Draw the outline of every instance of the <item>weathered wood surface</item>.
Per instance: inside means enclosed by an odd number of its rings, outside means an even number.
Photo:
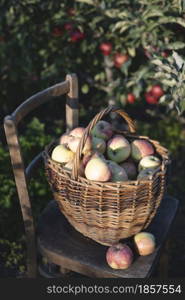
[[[73,75],[67,75],[66,77],[66,81],[69,82],[69,91],[66,98],[66,132],[68,132],[74,128],[78,126],[79,119],[78,94],[78,80],[76,74],[71,74]]]
[[[78,99],[73,97],[78,97],[78,83],[77,78],[75,74],[70,74],[72,75],[67,75],[66,80],[50,87],[34,95],[26,100],[20,105],[16,109],[10,116],[6,116],[4,120],[4,126],[7,142],[9,149],[14,176],[23,218],[25,230],[27,245],[27,277],[36,277],[37,271],[37,256],[35,236],[35,230],[32,210],[31,203],[28,191],[28,181],[35,170],[37,170],[38,164],[41,160],[42,156],[42,153],[36,156],[30,164],[25,168],[21,150],[17,128],[20,121],[29,113],[42,104],[55,98],[65,94],[67,97],[67,103],[70,97],[71,104],[69,116],[68,115],[67,119],[72,118],[71,125],[75,126],[77,123],[78,114],[76,112],[76,108],[73,110],[72,102],[74,101],[76,106]]]
[[[21,150],[18,137],[16,126],[13,120],[9,116],[5,118],[4,125],[7,141],[10,153],[11,161],[13,170],[19,199],[24,223],[26,237],[27,249],[27,269],[28,277],[35,277],[37,272],[36,263],[36,253],[35,232],[35,228],[33,218],[31,205],[29,196],[28,191],[27,181],[25,171]]]
[[[169,231],[177,211],[178,205],[178,200],[170,196],[166,196],[161,203],[157,213],[152,222],[146,230],[154,234],[157,241],[156,251],[150,255],[144,257],[136,255],[135,256],[133,264],[126,270],[113,270],[106,264],[105,255],[107,248],[82,235],[73,228],[59,210],[56,201],[51,201],[45,209],[40,217],[37,230],[38,236],[38,245],[41,252],[44,255],[52,262],[79,273],[92,277],[105,277],[146,278],[150,276],[156,265],[162,248],[168,236]],[[132,239],[128,239],[127,241],[132,247]]]

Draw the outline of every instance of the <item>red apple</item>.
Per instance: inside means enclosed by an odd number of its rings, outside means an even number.
[[[133,253],[131,249],[128,245],[122,243],[118,243],[109,247],[106,253],[106,260],[109,266],[114,269],[126,269],[132,264],[133,260]]]
[[[130,179],[132,180],[136,178],[137,173],[136,164],[135,166],[134,162],[130,161],[127,161],[120,164],[120,166],[124,168],[127,174],[129,180]]]
[[[151,143],[146,140],[142,139],[135,139],[131,144],[131,155],[134,160],[137,161],[141,160],[144,157],[149,155],[153,155],[154,153],[154,148]]]
[[[100,44],[100,47],[99,47],[102,52],[104,56],[106,56],[110,55],[110,54],[112,50],[112,44],[109,42],[104,42]]]
[[[127,102],[131,104],[133,104],[134,103],[136,99],[134,94],[130,93],[127,95]]]
[[[85,34],[82,32],[78,30],[76,30],[72,32],[70,36],[71,38],[71,42],[75,43],[79,41],[84,39],[85,38]]]
[[[169,51],[166,50],[161,52],[161,56],[166,58],[167,57],[169,56]]]
[[[52,35],[55,37],[60,37],[63,33],[61,29],[62,28],[56,27],[55,27],[52,32]]]
[[[155,248],[155,238],[153,234],[146,232],[140,232],[134,236],[134,242],[138,253],[142,256],[148,255],[154,252]]]
[[[160,85],[155,85],[151,88],[150,92],[154,97],[159,98],[164,95],[164,92]]]
[[[127,60],[128,62],[129,56],[127,54],[117,53],[116,53],[114,57],[114,66],[118,68],[120,68]]]
[[[72,31],[73,27],[73,24],[71,23],[67,23],[64,25],[64,29],[67,31]]]
[[[152,104],[157,104],[158,102],[158,98],[154,96],[151,92],[147,92],[146,94],[145,92],[145,99],[147,103]]]

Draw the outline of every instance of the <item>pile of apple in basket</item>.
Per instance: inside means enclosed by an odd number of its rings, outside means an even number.
[[[103,182],[116,182],[140,179],[145,179],[153,173],[160,166],[161,162],[160,158],[156,156],[154,146],[149,141],[142,139],[134,139],[131,143],[121,134],[115,134],[111,124],[107,121],[101,120],[93,127],[91,134],[88,138],[83,149],[83,157],[80,166],[80,175],[87,178],[89,180]],[[60,137],[59,144],[53,150],[51,156],[53,160],[63,164],[67,170],[72,170],[74,157],[81,138],[85,130],[83,127],[77,127],[68,134],[64,134]]]
[[[131,180],[145,180],[151,176],[161,164],[161,159],[156,153],[154,146],[147,140],[140,138],[135,138],[130,142],[120,133],[116,133],[110,123],[103,120],[101,120],[96,123],[87,139],[82,152],[83,156],[81,160],[79,174],[89,180],[101,182],[119,182]],[[63,134],[59,139],[59,143],[53,150],[51,154],[52,160],[61,163],[64,168],[68,171],[71,171],[73,167],[74,159],[79,143],[85,130],[83,127],[77,127],[67,134]],[[125,269],[129,267],[133,260],[133,251],[126,243],[118,243],[109,247],[106,254],[106,259],[109,266],[115,269]],[[155,248],[155,238],[153,234],[146,232],[139,232],[133,236],[135,249],[139,255],[147,255],[153,252]]]

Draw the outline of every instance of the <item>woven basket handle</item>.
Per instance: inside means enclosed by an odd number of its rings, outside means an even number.
[[[80,163],[80,161],[83,149],[89,135],[90,135],[91,131],[93,128],[97,123],[99,121],[105,116],[109,114],[111,112],[115,112],[122,116],[123,119],[127,122],[129,129],[130,132],[132,133],[136,132],[136,128],[134,123],[130,118],[127,113],[126,113],[122,110],[117,108],[114,106],[108,106],[108,107],[100,112],[94,117],[86,128],[83,134],[79,144],[75,155],[74,162],[72,170],[72,178],[75,180],[77,180],[79,174],[78,174]]]

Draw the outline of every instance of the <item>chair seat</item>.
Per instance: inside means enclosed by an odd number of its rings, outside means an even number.
[[[155,251],[151,254],[147,256],[141,256],[135,255],[133,264],[127,270],[115,270],[109,267],[106,262],[105,255],[108,247],[101,245],[77,232],[69,223],[59,209],[56,201],[51,201],[44,210],[39,218],[37,232],[37,239],[39,251],[51,262],[55,264],[60,265],[72,271],[91,277],[107,277],[132,278],[149,278],[155,267],[159,257],[160,251],[166,240],[171,226],[177,211],[179,201],[173,197],[165,196],[161,203],[156,215],[152,221],[152,222],[145,231],[149,231],[155,235],[157,243]],[[126,241],[132,243],[131,238]]]

